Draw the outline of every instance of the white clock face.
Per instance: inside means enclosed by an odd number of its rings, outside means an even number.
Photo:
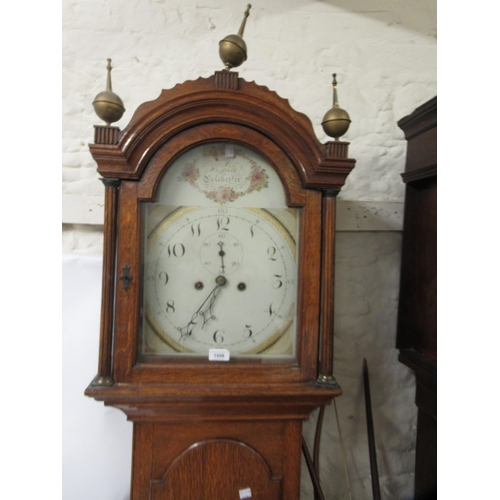
[[[173,211],[150,238],[151,249],[146,270],[146,318],[155,335],[176,352],[207,354],[210,348],[226,348],[233,354],[250,354],[276,351],[276,343],[287,353],[292,354],[291,330],[295,314],[296,286],[295,244],[283,225],[269,211],[227,207],[202,208],[185,207]]]
[[[286,207],[254,207],[242,202],[247,192],[223,201],[211,184],[211,191],[204,194],[208,201],[195,206],[183,206],[149,202],[145,207],[146,230],[143,252],[144,295],[142,349],[144,355],[208,356],[211,349],[226,349],[232,358],[237,357],[291,359],[295,358],[297,283],[297,252],[296,241],[299,218],[299,210]],[[212,145],[209,156],[204,148],[203,154],[195,157],[214,178],[222,182],[218,190],[228,192],[227,178],[237,181],[246,177],[263,179],[268,183],[270,166],[259,162],[257,173],[253,162],[244,163],[248,158],[244,150],[229,157],[224,153],[219,156],[215,170],[207,164],[207,159],[217,158]],[[180,172],[174,179],[187,180],[183,173],[188,169],[192,172],[193,160],[180,165]],[[178,188],[184,191],[185,198],[193,188],[193,182],[181,182]],[[269,196],[276,194],[275,190],[269,190]]]

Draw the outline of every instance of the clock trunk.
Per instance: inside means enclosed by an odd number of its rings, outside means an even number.
[[[158,99],[141,105],[126,128],[96,127],[96,141],[90,148],[106,186],[102,319],[98,373],[85,394],[122,410],[134,424],[132,499],[227,499],[238,498],[299,499],[302,423],[316,407],[325,405],[342,392],[333,376],[333,311],[336,197],[355,161],[347,158],[347,142],[318,143],[308,117],[292,109],[287,101],[265,87],[239,79],[237,73],[225,71],[163,91]]]

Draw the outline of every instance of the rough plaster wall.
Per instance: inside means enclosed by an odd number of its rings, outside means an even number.
[[[283,0],[253,4],[245,33],[250,59],[238,70],[241,77],[267,86],[289,100],[292,106],[310,117],[319,140],[326,141],[320,125],[324,113],[332,106],[331,73],[338,72],[340,105],[349,112],[353,124],[344,139],[351,142],[350,155],[358,161],[341,194],[340,200],[373,200],[390,203],[403,201],[404,187],[399,174],[404,170],[405,140],[396,122],[436,94],[436,10],[435,1],[361,0]],[[100,123],[90,104],[97,93],[105,88],[106,57],[113,58],[113,89],[123,99],[127,111],[117,125],[123,129],[140,103],[157,98],[162,88],[169,88],[185,80],[208,76],[221,67],[217,46],[219,39],[238,30],[247,1],[240,4],[213,0],[198,1],[186,0],[64,0],[63,9],[63,223],[63,251],[101,253],[102,243],[102,220],[88,213],[92,206],[102,204],[103,190],[87,147],[93,140],[93,125]],[[337,254],[335,373],[345,392],[337,402],[353,496],[359,500],[371,498],[368,454],[361,373],[363,356],[369,361],[381,483],[384,499],[401,499],[411,497],[415,430],[414,381],[411,372],[396,361],[395,336],[401,234],[394,232],[370,232],[369,227],[363,232],[339,232]],[[327,499],[348,498],[332,404],[327,410],[322,451],[322,479]],[[302,499],[312,499],[312,488],[306,471],[302,483]],[[314,414],[303,430],[310,444],[315,420]],[[77,216],[67,217],[68,207],[76,208]]]
[[[338,72],[340,104],[350,113],[352,124],[344,139],[351,141],[350,155],[357,160],[356,168],[349,177],[341,195],[344,199],[402,201],[403,188],[399,174],[403,171],[405,142],[396,122],[436,94],[435,0],[404,2],[396,0],[282,0],[253,4],[245,33],[248,49],[248,60],[238,69],[241,77],[267,86],[289,100],[293,108],[309,116],[320,140],[326,139],[320,125],[323,115],[332,105],[331,73]],[[148,1],[144,0],[64,0],[63,16],[63,194],[101,196],[103,191],[87,146],[93,139],[93,125],[99,123],[91,104],[96,94],[105,89],[107,57],[113,58],[113,89],[123,100],[127,111],[117,125],[123,129],[140,103],[157,98],[162,88],[169,88],[185,80],[209,76],[222,67],[218,54],[218,40],[238,30],[246,3],[230,3],[220,0],[193,1],[189,0]]]
[[[101,254],[103,250],[103,225],[77,224],[63,224],[62,241],[63,251],[67,252],[76,251],[80,253],[90,253]]]
[[[344,393],[336,402],[344,445],[344,452],[353,499],[372,499],[372,494],[362,372],[363,357],[367,360],[370,376],[370,385],[377,450],[378,467],[382,497],[386,500],[401,500],[411,498],[413,487],[416,411],[414,404],[414,378],[412,372],[397,361],[397,351],[394,347],[397,311],[401,233],[340,232],[337,241],[335,319],[335,344],[334,371]],[[326,499],[349,499],[348,489],[333,403],[326,409],[323,427],[323,438],[321,452],[321,477]],[[317,412],[304,424],[304,434],[312,450]],[[312,499],[312,486],[303,467],[302,498]]]

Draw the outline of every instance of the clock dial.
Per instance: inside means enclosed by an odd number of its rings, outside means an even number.
[[[296,354],[297,244],[300,210],[287,207],[283,186],[274,168],[263,158],[253,151],[233,143],[210,143],[193,148],[172,163],[159,185],[156,202],[143,204],[144,229],[143,240],[143,300],[141,350],[143,356],[189,356],[208,357],[210,349],[226,349],[232,358],[275,358],[292,362]]]
[[[297,269],[295,237],[298,215],[293,209],[270,209],[230,207],[179,207],[159,206],[153,208],[155,218],[160,221],[148,237],[146,245],[145,276],[144,354],[185,354],[207,356],[210,349],[223,348],[230,351],[231,356],[254,356],[293,357],[295,353],[295,317]]]

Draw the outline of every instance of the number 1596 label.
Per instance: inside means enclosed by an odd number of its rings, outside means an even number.
[[[230,351],[226,349],[209,349],[209,361],[229,361],[230,359]]]

